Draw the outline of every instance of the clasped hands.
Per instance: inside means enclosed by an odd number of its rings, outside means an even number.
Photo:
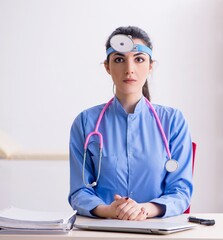
[[[99,205],[95,208],[92,210],[92,214],[97,216],[100,217],[117,219],[124,220],[136,220],[138,221],[153,217],[160,216],[164,214],[165,210],[161,205],[154,203],[150,202],[144,203],[138,203],[132,199],[128,197],[120,197],[122,196],[116,194],[114,197],[114,201],[109,205]]]
[[[149,213],[147,212],[145,207],[141,204],[138,203],[132,199],[127,197],[122,197],[119,195],[115,195],[114,197],[114,201],[109,205],[110,211],[109,211],[111,214],[113,219],[114,218],[124,220],[145,220],[148,216],[149,218]]]

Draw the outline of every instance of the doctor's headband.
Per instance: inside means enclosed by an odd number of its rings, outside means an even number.
[[[134,44],[134,43],[131,36],[129,35],[120,34],[113,36],[110,41],[110,43],[111,47],[106,50],[106,51],[107,56],[114,52],[126,53],[129,52],[142,52],[147,53],[152,59],[152,49],[146,46],[147,45],[138,44]]]

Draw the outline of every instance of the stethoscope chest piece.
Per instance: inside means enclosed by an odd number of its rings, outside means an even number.
[[[169,159],[169,161],[168,159],[165,165],[166,170],[169,172],[174,172],[178,169],[179,165],[177,161],[173,159]]]

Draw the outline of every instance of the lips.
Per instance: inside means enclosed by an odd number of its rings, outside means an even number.
[[[137,80],[130,78],[123,80],[123,82],[128,83],[133,83],[137,81]]]

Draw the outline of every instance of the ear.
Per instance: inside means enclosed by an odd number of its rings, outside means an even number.
[[[110,70],[108,61],[106,59],[104,62],[104,66],[106,70],[108,73],[109,74],[110,74]]]
[[[154,62],[152,60],[149,66],[149,73],[151,73],[153,68],[153,64]]]
[[[148,74],[148,78],[152,73],[153,67],[153,63],[152,61],[149,65]]]

